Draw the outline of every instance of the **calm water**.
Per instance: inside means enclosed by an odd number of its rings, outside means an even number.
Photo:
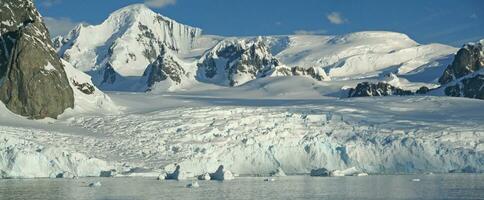
[[[263,178],[241,178],[231,181],[222,182],[212,181],[199,181],[200,188],[188,188],[184,186],[191,181],[169,181],[161,182],[146,178],[99,178],[72,180],[57,179],[53,180],[0,180],[0,199],[97,199],[101,200],[170,199],[308,199],[484,199],[484,175],[458,174],[448,175],[407,175],[385,176],[353,177],[308,177],[304,176],[279,178],[273,182],[265,182]],[[89,182],[98,181],[102,182],[102,187],[92,188],[86,186]],[[413,182],[414,178],[419,178],[421,182]]]

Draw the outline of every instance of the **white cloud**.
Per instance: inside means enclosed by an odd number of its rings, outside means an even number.
[[[53,6],[55,4],[60,3],[61,0],[38,0],[42,6],[49,7]]]
[[[474,13],[470,15],[470,18],[473,19],[477,19],[478,17],[476,13]]]
[[[176,0],[145,0],[145,4],[150,7],[156,8],[160,8],[170,5],[174,5],[176,2]]]
[[[326,34],[327,32],[326,30],[322,29],[318,30],[298,30],[293,33],[296,35],[317,35]]]
[[[60,18],[44,17],[44,21],[46,25],[49,30],[51,36],[53,37],[61,35],[65,35],[70,31],[76,26],[81,23],[79,22],[75,22],[68,18]]]
[[[343,24],[348,22],[348,20],[342,17],[344,16],[340,15],[342,14],[338,12],[333,12],[331,13],[326,16],[330,23],[335,24]]]

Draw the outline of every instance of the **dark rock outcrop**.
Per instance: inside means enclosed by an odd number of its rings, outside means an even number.
[[[92,85],[88,83],[78,83],[78,82],[74,80],[73,83],[74,86],[78,88],[77,89],[85,94],[89,95],[94,94],[95,90],[95,87]]]
[[[63,65],[52,46],[48,31],[34,5],[31,0],[9,0],[0,2],[0,23],[0,56],[0,99],[10,111],[31,118],[38,119],[48,117],[55,118],[67,108],[72,108],[74,105],[74,98],[72,89],[69,84]]]
[[[484,99],[484,75],[480,74],[474,75],[476,76],[461,79],[458,83],[454,84],[449,84],[449,85],[445,87],[444,91],[447,96],[460,97],[474,98],[479,99]]]
[[[479,43],[474,44],[467,44],[462,47],[458,52],[455,57],[453,63],[445,70],[443,75],[439,79],[439,83],[443,85],[478,71],[484,69],[483,45],[483,44]]]
[[[231,40],[223,41],[210,51],[203,57],[198,65],[199,72],[199,76],[203,80],[208,80],[217,84],[231,86],[237,86],[243,84],[248,81],[261,77],[265,77],[274,68],[280,65],[280,62],[272,56],[265,44],[259,39],[259,38],[254,41],[248,40]]]
[[[176,60],[164,47],[161,54],[153,63],[149,65],[144,74],[147,78],[147,85],[150,89],[155,83],[163,81],[169,79],[176,84],[181,84],[183,77],[187,77],[188,75],[184,68]]]
[[[459,50],[455,57],[453,62],[445,71],[439,81],[442,85],[441,87],[447,96],[473,98],[480,99],[484,99],[484,55],[483,46],[484,40],[474,44],[467,44]]]
[[[364,83],[359,83],[356,88],[351,88],[349,91],[348,97],[361,97],[382,96],[402,96],[411,95],[415,94],[411,91],[407,90],[400,89],[402,88],[395,87],[387,83],[381,82],[375,83],[377,84],[366,82],[362,82]]]
[[[305,76],[310,77],[316,80],[321,81],[327,79],[326,73],[322,70],[323,69],[319,70],[317,68],[313,67],[305,68],[297,66],[295,67],[290,68],[283,66],[284,67],[279,67],[275,69],[275,73],[278,75],[287,76]]]

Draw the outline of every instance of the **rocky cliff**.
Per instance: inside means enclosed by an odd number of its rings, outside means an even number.
[[[38,119],[48,117],[55,118],[65,110],[74,106],[74,97],[63,65],[52,46],[48,31],[45,26],[40,15],[31,0],[9,0],[0,2],[0,96],[0,100],[13,112],[31,118]]]
[[[479,41],[481,42],[466,44],[460,49],[456,55],[452,64],[448,66],[441,78],[438,80],[442,84],[442,88],[447,96],[462,97],[484,99],[484,52],[483,50],[484,40]]]
[[[273,57],[264,43],[260,38],[253,40],[234,40],[230,39],[221,42],[201,58],[198,65],[198,79],[204,81],[226,86],[237,86],[257,78],[267,76],[276,67],[281,65],[277,59]]]

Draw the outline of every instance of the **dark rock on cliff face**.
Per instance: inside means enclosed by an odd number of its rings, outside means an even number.
[[[73,81],[73,85],[77,87],[77,89],[85,94],[90,95],[90,94],[94,94],[95,90],[95,87],[92,85],[88,83],[79,83],[75,81]]]
[[[417,94],[423,95],[426,94],[432,90],[428,88],[429,87],[423,86],[417,90],[416,93]]]
[[[465,76],[480,70],[484,69],[484,65],[483,48],[483,44],[479,43],[475,44],[467,44],[457,52],[453,62],[450,66],[449,65],[442,76],[439,80],[439,83],[446,84]]]
[[[184,68],[180,65],[170,53],[166,51],[166,48],[163,48],[161,54],[153,63],[149,65],[144,74],[144,76],[147,76],[147,82],[148,88],[151,88],[155,83],[163,81],[169,79],[176,84],[181,84],[183,77],[188,77],[187,73]]]
[[[447,68],[442,76],[439,80],[446,95],[448,96],[484,99],[484,55],[483,46],[484,40],[474,44],[467,44],[462,48],[457,53],[452,64]]]
[[[401,89],[393,86],[389,84],[382,82],[380,82],[376,84],[367,82],[362,82],[364,83],[359,83],[356,88],[350,88],[348,97],[360,97],[381,96],[390,96],[394,95],[399,96],[413,95],[414,93],[410,91]]]
[[[271,70],[280,65],[280,62],[272,56],[265,44],[261,40],[257,39],[255,41],[247,40],[232,41],[232,40],[223,41],[206,54],[203,57],[201,61],[198,65],[199,73],[199,79],[217,83],[217,84],[231,86],[237,86],[245,83],[251,80],[261,77],[265,77]]]
[[[305,76],[310,77],[316,80],[321,81],[325,80],[327,77],[325,73],[322,69],[320,70],[314,67],[305,68],[297,66],[291,68],[283,66],[284,67],[279,67],[275,70],[275,74],[285,76]]]
[[[447,96],[460,97],[474,98],[479,99],[484,99],[484,75],[480,74],[476,75],[477,76],[462,79],[462,80],[454,85],[450,84],[450,86],[447,86],[444,91]]]
[[[32,118],[37,119],[48,117],[55,118],[67,108],[72,108],[74,105],[74,98],[72,89],[69,84],[63,65],[52,46],[48,32],[40,16],[31,0],[10,0],[4,1],[0,4],[0,51],[0,99],[6,106],[10,110],[15,113]]]

